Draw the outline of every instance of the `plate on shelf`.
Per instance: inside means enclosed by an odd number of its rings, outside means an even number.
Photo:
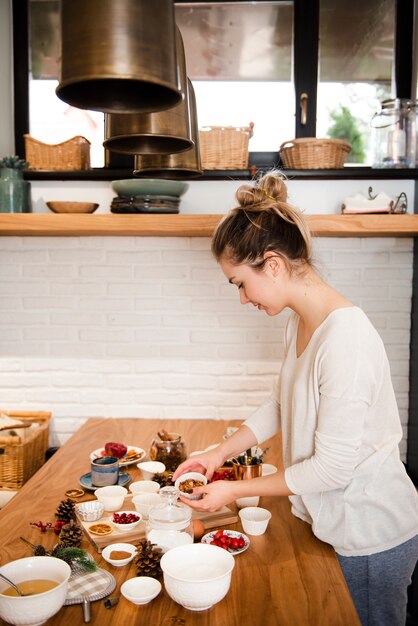
[[[235,549],[231,547],[228,548],[228,552],[229,552],[234,556],[239,554],[247,550],[250,544],[250,540],[245,534],[238,531],[228,530],[224,530],[223,534],[233,538],[238,538],[242,537],[245,543],[243,547]],[[210,542],[214,539],[216,534],[219,530],[214,530],[204,535],[201,540],[202,543],[210,544]]]
[[[141,448],[129,445],[125,447],[129,448],[128,449],[127,454],[119,460],[119,465],[123,467],[136,463],[140,462],[146,456],[146,452]],[[90,459],[91,461],[100,457],[106,456],[104,448],[99,448],[90,453]]]
[[[92,491],[97,490],[98,486],[92,484],[91,471],[81,476],[79,480],[80,485],[85,489]],[[120,473],[117,485],[121,486],[125,486],[131,481],[131,477],[129,473]]]

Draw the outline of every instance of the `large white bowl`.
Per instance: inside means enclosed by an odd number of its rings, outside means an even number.
[[[166,552],[160,562],[163,574],[165,588],[170,597],[185,608],[195,611],[204,611],[219,602],[226,596],[230,586],[232,571],[235,564],[234,557],[227,551],[219,547],[208,544],[197,543],[178,546]]]
[[[109,486],[101,487],[95,490],[94,494],[99,501],[103,504],[106,511],[117,511],[122,509],[124,499],[128,492],[127,489],[121,486],[116,485],[114,486]]]
[[[2,593],[11,586],[0,578],[0,617],[7,622],[19,626],[37,626],[45,622],[59,611],[65,602],[71,570],[70,566],[62,560],[54,557],[44,556],[38,556],[19,559],[8,563],[0,568],[0,572],[17,584],[31,580],[51,580],[57,582],[57,586],[43,593],[19,597],[6,596]]]

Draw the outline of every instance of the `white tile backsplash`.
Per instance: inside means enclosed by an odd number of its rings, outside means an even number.
[[[239,303],[236,290],[228,284],[210,254],[210,240],[206,238],[44,237],[28,238],[12,237],[0,241],[0,389],[2,407],[21,409],[29,408],[51,410],[53,414],[51,445],[63,443],[89,416],[123,416],[246,419],[270,393],[281,362],[283,348],[282,335],[287,313],[273,319]],[[324,277],[366,311],[384,339],[389,357],[403,425],[407,424],[409,380],[409,352],[413,238],[316,238],[315,245],[317,264]],[[406,443],[404,438],[401,454],[405,457]]]

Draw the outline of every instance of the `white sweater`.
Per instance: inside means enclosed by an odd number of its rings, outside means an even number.
[[[403,434],[391,380],[389,364],[381,338],[361,309],[351,307],[333,310],[315,331],[305,350],[298,358],[296,354],[296,341],[299,318],[295,313],[290,317],[285,332],[285,354],[278,386],[278,401],[271,400],[245,422],[260,443],[282,428],[283,454],[286,483],[295,496],[290,496],[293,514],[311,524],[314,534],[322,540],[331,544],[339,554],[346,556],[371,554],[392,548],[418,534],[418,499],[417,492],[400,459],[398,445]]]

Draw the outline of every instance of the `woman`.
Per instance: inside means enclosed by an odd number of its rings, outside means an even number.
[[[310,524],[315,535],[334,547],[363,626],[405,626],[407,590],[418,556],[418,496],[400,459],[398,446],[402,432],[388,361],[382,341],[363,311],[321,279],[312,262],[309,230],[300,212],[287,203],[287,188],[279,172],[272,171],[261,178],[255,186],[243,185],[237,191],[238,206],[221,221],[213,237],[212,251],[229,282],[238,287],[241,304],[252,304],[270,316],[278,315],[288,306],[292,312],[285,330],[284,357],[276,394],[240,427],[234,435],[209,452],[189,458],[175,472],[174,479],[186,471],[203,471],[208,477],[229,458],[269,438],[278,431],[282,432],[284,469],[271,476],[243,481],[218,481],[193,491],[204,494],[203,500],[186,502],[198,510],[213,511],[238,498],[248,496],[289,496],[293,514]]]

